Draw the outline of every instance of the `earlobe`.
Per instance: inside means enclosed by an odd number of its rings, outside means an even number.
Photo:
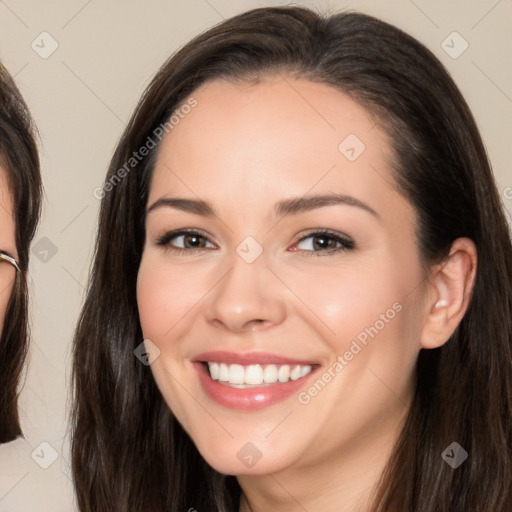
[[[449,340],[464,316],[469,304],[475,282],[477,265],[477,251],[474,242],[467,238],[459,238],[453,242],[448,256],[443,262],[435,266],[429,281],[430,289],[429,297],[425,306],[425,319],[420,341],[422,348],[428,349],[440,347]]]

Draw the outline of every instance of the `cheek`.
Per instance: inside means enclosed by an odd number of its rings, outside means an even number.
[[[411,287],[407,284],[415,280],[404,272],[400,275],[387,261],[373,257],[367,266],[362,261],[352,264],[342,264],[336,269],[331,268],[317,269],[313,272],[296,272],[285,277],[285,281],[294,283],[293,290],[304,306],[303,311],[317,327],[320,335],[331,351],[340,354],[349,348],[352,340],[358,337],[364,341],[369,335],[366,330],[376,325],[379,332],[385,326],[387,330],[392,323],[396,324],[404,305],[404,299]]]
[[[181,339],[191,330],[190,320],[197,316],[197,308],[200,308],[206,292],[212,287],[211,272],[196,272],[185,266],[171,264],[160,256],[150,251],[147,255],[143,256],[139,270],[137,282],[137,298],[140,320],[144,338],[149,338],[163,350],[168,351],[172,349],[178,350],[179,346],[171,341]]]
[[[159,356],[151,365],[151,370],[156,383],[169,407],[181,421],[185,418],[186,404],[181,398],[180,387],[176,385],[176,380],[173,376],[179,375],[182,370],[180,366],[182,361],[181,345],[175,341],[184,335],[191,329],[187,322],[187,315],[193,306],[195,284],[193,275],[174,269],[170,271],[169,266],[161,263],[151,254],[143,256],[139,269],[137,281],[137,299],[140,321],[144,340],[150,339],[160,350]]]
[[[421,280],[421,269],[418,264],[405,266],[398,258],[372,256],[349,264],[343,264],[335,271],[328,269],[312,274],[296,274],[297,294],[310,310],[315,313],[314,319],[309,312],[305,312],[317,328],[316,344],[321,343],[329,357],[327,367],[332,368],[336,377],[332,379],[331,392],[323,394],[321,398],[314,398],[316,410],[359,410],[357,402],[372,404],[377,411],[389,398],[394,399],[379,378],[398,393],[407,388],[409,378],[419,350],[420,304],[421,290],[418,284]],[[356,402],[352,402],[347,395],[351,396]],[[307,398],[311,395],[306,388]],[[343,399],[333,398],[343,395]]]
[[[178,273],[170,273],[160,266],[144,257],[140,265],[137,283],[137,300],[141,325],[144,337],[149,339],[158,344],[165,335],[185,312],[186,291],[183,287],[185,283]]]

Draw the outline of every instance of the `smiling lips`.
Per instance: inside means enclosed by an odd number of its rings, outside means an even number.
[[[299,361],[259,352],[240,354],[225,352],[209,352],[197,356],[193,363],[199,375],[199,379],[204,390],[209,397],[219,404],[230,409],[251,410],[257,410],[279,402],[298,392],[300,388],[304,386],[306,378],[317,370],[318,364],[311,361]]]
[[[255,364],[247,366],[236,364],[229,364],[213,362],[207,362],[211,378],[223,384],[240,388],[246,385],[257,386],[274,384],[278,382],[283,383],[296,380],[310,373],[312,369],[312,365],[297,365],[291,366],[287,364],[281,365],[272,364],[266,365]]]

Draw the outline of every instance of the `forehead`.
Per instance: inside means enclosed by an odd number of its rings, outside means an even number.
[[[193,93],[195,106],[175,118],[179,120],[162,140],[151,184],[149,203],[165,195],[198,196],[215,204],[227,201],[242,201],[245,208],[262,208],[265,202],[273,202],[285,197],[334,191],[354,196],[367,202],[398,199],[389,170],[392,155],[385,136],[374,117],[347,95],[331,86],[281,75],[265,78],[257,84],[236,83],[220,80],[210,82]]]

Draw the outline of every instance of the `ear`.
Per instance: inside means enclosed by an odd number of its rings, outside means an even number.
[[[477,251],[474,242],[467,238],[459,238],[453,242],[449,254],[445,260],[433,268],[429,281],[429,291],[427,300],[425,304],[426,314],[420,340],[421,347],[427,349],[438,348],[448,341],[461,321],[468,307],[475,281],[477,266]]]

